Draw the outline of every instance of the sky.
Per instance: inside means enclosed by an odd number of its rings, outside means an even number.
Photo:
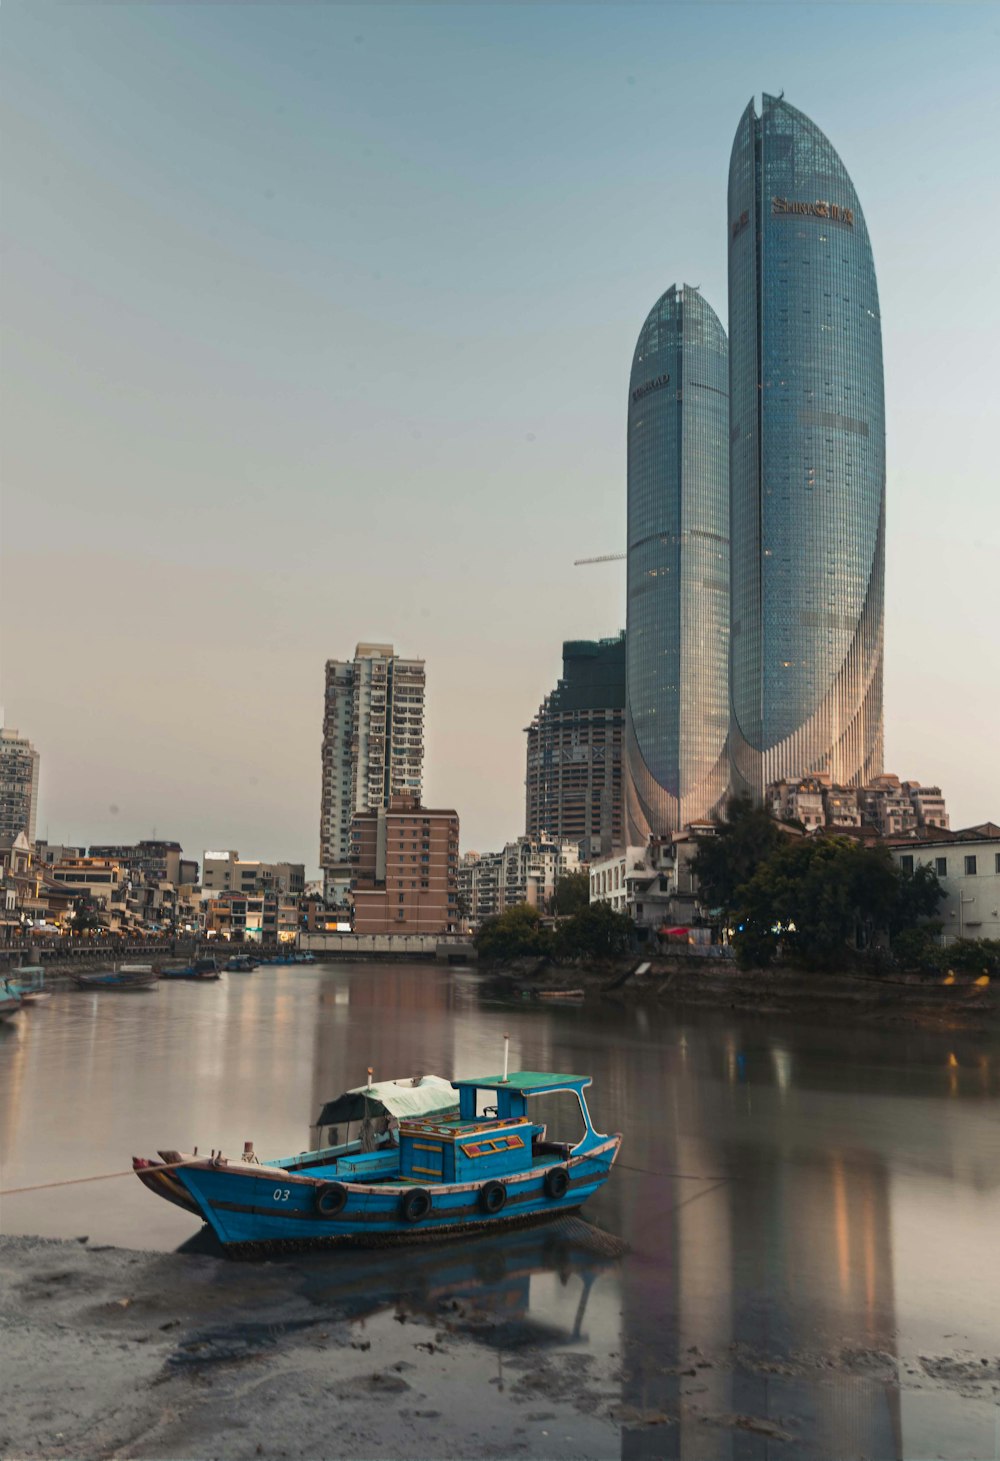
[[[3,150],[2,392],[3,584],[0,657],[5,723],[28,734],[42,755],[38,835],[74,844],[172,836],[198,859],[207,846],[317,867],[324,663],[377,640],[428,664],[424,804],[459,809],[463,850],[494,848],[524,831],[524,729],[560,674],[562,640],[614,635],[624,624],[624,564],[573,565],[624,546],[626,393],[635,338],[652,304],[673,282],[694,284],[726,319],[726,173],[735,125],[751,96],[782,91],[827,133],[854,179],[872,239],[883,317],[887,411],[886,769],[943,786],[955,827],[999,817],[997,597],[1000,533],[996,431],[1000,210],[995,186],[1000,8],[993,4],[101,4],[6,0],[0,13]]]

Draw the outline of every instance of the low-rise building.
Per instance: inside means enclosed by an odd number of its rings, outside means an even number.
[[[305,889],[305,864],[269,863],[254,859],[243,859],[235,849],[223,850],[206,850],[204,854],[202,886],[208,891],[219,892],[234,891],[249,895],[271,892],[287,895],[301,895]]]
[[[132,881],[140,879],[153,883],[165,882],[176,885],[181,881],[181,861],[182,849],[179,842],[153,839],[146,839],[134,844],[103,844],[89,846],[89,857],[115,861]]]
[[[920,834],[931,829],[947,829],[950,824],[941,789],[914,781],[901,782],[898,776],[885,772],[864,786],[840,786],[832,782],[828,772],[817,772],[791,781],[784,780],[768,785],[765,802],[777,819],[800,823],[808,833],[823,827],[865,831],[886,838]]]
[[[458,854],[459,820],[455,810],[422,808],[417,797],[402,793],[392,796],[389,805],[354,814],[351,832],[351,892],[354,906],[353,927],[358,934],[430,934],[458,931]]]
[[[892,856],[904,870],[912,872],[922,865],[933,868],[946,895],[935,917],[943,923],[943,941],[947,943],[959,939],[1000,939],[1000,825],[988,822],[949,835],[907,839],[890,845]]]
[[[590,865],[590,903],[607,902],[617,911],[628,915],[636,925],[640,941],[649,941],[656,937],[668,937],[679,932],[689,935],[689,942],[708,943],[712,938],[710,914],[701,904],[697,880],[691,865],[697,850],[697,837],[714,835],[714,824],[706,821],[672,834],[651,838],[647,845],[620,849],[609,857]]]

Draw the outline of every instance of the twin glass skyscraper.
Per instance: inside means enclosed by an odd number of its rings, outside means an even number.
[[[729,338],[727,449],[691,455],[682,443],[705,429],[701,393],[685,388],[695,373],[702,386],[718,384],[688,347],[682,318],[690,300],[714,320],[723,359],[726,341],[710,308],[692,290],[668,291],[644,325],[633,365],[629,411],[628,657],[626,775],[629,840],[642,840],[643,831],[665,832],[712,813],[727,788],[760,797],[769,782],[824,770],[839,784],[864,783],[883,769],[882,703],[885,488],[884,408],[880,319],[873,261],[864,218],[848,174],[830,143],[809,119],[782,99],[765,95],[760,117],[751,102],[740,121],[731,157],[728,194]],[[672,297],[677,314],[675,426],[665,420],[655,440],[645,424],[646,378],[656,379],[648,344],[660,338],[659,311]],[[712,575],[703,568],[706,522],[729,544]],[[716,582],[728,578],[726,625],[720,628]],[[728,736],[718,722],[720,698],[728,704]],[[663,561],[645,563],[654,539]],[[728,768],[722,784],[713,769],[718,759]]]
[[[641,845],[651,836],[701,818],[723,802],[729,777],[726,750],[729,717],[727,683],[729,624],[728,382],[726,336],[718,317],[696,288],[669,288],[646,317],[633,358],[628,413],[628,511],[625,764],[624,791],[627,843]]]

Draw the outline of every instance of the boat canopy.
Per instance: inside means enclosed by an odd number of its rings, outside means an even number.
[[[317,1120],[317,1126],[336,1125],[360,1120],[366,1116],[390,1115],[400,1120],[417,1118],[454,1109],[459,1103],[458,1092],[446,1079],[432,1075],[379,1082],[349,1090],[324,1105]]]
[[[521,1071],[511,1073],[505,1078],[501,1075],[495,1075],[455,1080],[453,1084],[457,1089],[468,1088],[479,1090],[514,1091],[527,1096],[535,1096],[562,1090],[573,1090],[579,1092],[591,1084],[592,1077],[572,1074]]]

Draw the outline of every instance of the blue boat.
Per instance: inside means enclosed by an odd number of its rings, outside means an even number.
[[[187,965],[175,967],[163,967],[160,972],[160,977],[165,980],[175,979],[184,980],[218,980],[220,976],[218,964],[214,957],[199,957]]]
[[[258,961],[248,954],[233,954],[223,967],[224,972],[247,973],[253,972],[258,966]]]
[[[12,970],[7,979],[8,986],[19,996],[25,1005],[35,1004],[47,1000],[50,996],[44,989],[45,971],[43,966],[21,966]]]
[[[123,964],[111,969],[90,972],[70,971],[69,977],[78,987],[89,990],[101,990],[136,991],[156,988],[160,973],[151,965],[129,965]]]
[[[309,1153],[290,1165],[260,1164],[249,1146],[241,1159],[230,1160],[219,1154],[175,1166],[173,1173],[224,1247],[235,1253],[337,1246],[375,1246],[448,1237],[543,1220],[578,1209],[607,1179],[621,1144],[621,1135],[603,1135],[594,1130],[584,1094],[591,1077],[551,1073],[519,1072],[453,1081],[459,1095],[458,1116],[405,1119],[400,1122],[397,1143],[316,1162]],[[529,1101],[562,1092],[576,1095],[584,1133],[575,1144],[546,1141],[546,1127],[528,1115]],[[494,1099],[477,1115],[480,1095]]]
[[[443,1117],[458,1114],[459,1094],[448,1081],[433,1074],[375,1082],[370,1079],[365,1086],[350,1089],[324,1104],[315,1124],[321,1133],[326,1128],[329,1145],[313,1151],[268,1160],[267,1167],[297,1172],[328,1165],[346,1157],[388,1146],[394,1141],[400,1120],[416,1117]],[[200,1206],[181,1181],[176,1167],[196,1160],[195,1156],[176,1151],[159,1150],[157,1160],[133,1156],[133,1168],[143,1185],[162,1198],[200,1216]],[[338,1141],[344,1127],[344,1142]],[[352,1127],[357,1129],[352,1140]]]
[[[0,978],[0,1021],[11,1018],[22,1009],[23,1002],[19,993],[12,985],[10,980],[6,978]]]

